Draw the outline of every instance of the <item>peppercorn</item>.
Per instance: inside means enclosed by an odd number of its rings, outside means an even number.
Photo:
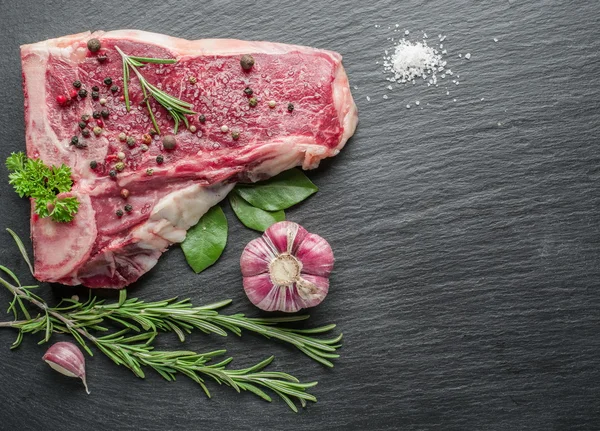
[[[76,145],[79,141],[78,137],[77,136],[73,136],[70,141],[71,145]]]
[[[197,82],[197,78],[194,76],[190,76],[188,79],[189,83],[194,84],[198,83]]]
[[[146,170],[146,175],[148,176],[152,176],[153,174],[153,169],[150,168]]]
[[[136,142],[134,138],[132,137],[127,137],[126,140],[127,144],[130,148],[135,146]]]
[[[77,80],[73,82],[73,87],[77,88],[78,90],[81,86],[82,85],[80,80]]]
[[[225,125],[222,125],[220,130],[221,130],[222,133],[227,133],[229,131],[229,127]]]
[[[291,112],[294,110],[294,105],[292,103],[288,103],[287,109],[290,113]]]
[[[240,132],[238,131],[233,131],[231,134],[233,140],[238,140],[240,136]]]
[[[250,55],[246,54],[241,57],[240,63],[242,68],[242,69],[247,71],[251,69],[254,66],[255,62],[254,58]]]
[[[276,104],[276,101],[275,100],[271,100],[268,102],[268,106],[271,108],[275,108]]]
[[[96,91],[97,93],[99,91],[99,87],[97,86],[93,86],[92,89],[92,91]]]
[[[120,172],[124,170],[125,166],[126,165],[122,162],[119,162],[115,164],[115,169]]]
[[[116,85],[114,85],[110,88],[111,92],[115,93],[119,91],[119,87]]]
[[[126,141],[127,137],[127,135],[123,132],[121,132],[120,134],[119,132],[118,139],[123,142]]]
[[[88,92],[86,92],[88,91],[82,88],[78,91],[78,95],[82,98],[88,97],[87,96]]]
[[[103,98],[102,97],[99,101],[100,105],[104,106],[107,102],[107,99]]]
[[[90,136],[90,132],[89,129],[83,129],[82,132],[81,131],[83,137],[87,137],[86,138]]]
[[[118,152],[117,154],[117,158],[121,160],[123,160],[127,157],[126,156],[124,152]]]
[[[258,100],[254,97],[253,97],[249,99],[249,106],[252,107],[256,107],[258,103]]]
[[[144,144],[150,144],[152,142],[152,138],[149,134],[145,134],[142,136],[142,140]]]
[[[119,210],[116,210],[116,213],[117,217],[122,217],[124,213],[123,212],[121,209],[117,209]]]
[[[112,79],[110,77],[106,77],[103,82],[104,82],[104,84],[108,86],[112,85]]]
[[[63,95],[58,95],[56,98],[57,103],[60,105],[64,105],[66,104],[68,99]]]
[[[98,164],[95,160],[91,160],[93,161],[90,161],[90,168],[92,169],[96,169],[98,165]]]
[[[87,45],[88,50],[94,53],[98,52],[100,49],[101,45],[99,40],[95,38],[91,38],[93,39],[88,40]]]
[[[99,111],[93,111],[93,114],[92,115],[94,119],[98,119],[102,116],[101,115]]]
[[[87,127],[87,123],[83,121],[80,121],[78,124],[79,128],[82,129],[83,129]]]
[[[102,132],[102,128],[98,126],[97,126],[93,128],[93,133],[96,135],[94,136],[99,136]]]
[[[105,109],[101,111],[101,116],[106,119],[107,118],[108,118],[110,113],[109,110]]]
[[[92,99],[94,100],[98,100],[99,98],[99,92],[97,91],[92,91]]]
[[[202,115],[199,115],[198,119],[201,124],[202,122],[202,124],[206,122],[206,118],[205,115],[201,114]]]
[[[71,99],[76,99],[78,95],[78,94],[77,90],[73,89],[70,91],[70,95]]]
[[[148,133],[152,136],[156,136],[158,134],[156,130],[155,129],[151,129]]]
[[[109,172],[110,177],[112,178],[116,178],[117,174],[117,171],[113,169],[112,168]]]
[[[148,145],[144,144],[143,143],[140,147],[141,151],[144,152],[148,151],[149,149]]]
[[[158,164],[162,164],[164,161],[164,157],[162,155],[158,155],[156,158],[157,165]]]
[[[129,197],[130,193],[128,189],[123,188],[120,192],[120,194],[123,199],[127,199]]]
[[[251,88],[247,87],[244,89],[244,93],[248,96],[252,96],[253,92],[253,90]]]
[[[76,146],[76,148],[80,149],[87,148],[87,144],[84,142],[80,142],[82,141],[78,142],[75,146]]]
[[[97,126],[98,126],[102,128],[104,127],[104,123],[102,119],[97,119],[96,122]]]
[[[168,135],[163,138],[163,146],[165,150],[171,150],[175,149],[177,143],[175,137],[172,135]]]
[[[195,133],[197,130],[196,126],[192,125],[189,127],[189,131],[192,133]]]
[[[124,208],[126,212],[130,213],[133,209],[132,205],[130,204],[126,204]]]
[[[86,114],[83,114],[81,117],[81,121],[85,121],[83,122],[88,123],[90,120],[90,116]]]
[[[107,56],[105,54],[101,54],[97,56],[97,59],[99,63],[103,63],[107,60]]]

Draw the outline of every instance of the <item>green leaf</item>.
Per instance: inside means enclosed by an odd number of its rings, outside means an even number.
[[[200,220],[196,225],[188,230],[186,239],[180,244],[188,263],[196,273],[199,273],[215,263],[221,255],[225,247],[227,240],[227,231],[228,227],[226,218],[221,207],[217,205],[211,208]]]
[[[257,183],[252,185],[239,184],[235,190],[242,198],[255,207],[268,211],[276,211],[286,209],[304,200],[319,190],[306,176],[303,172],[298,169],[291,169],[280,174],[266,181]]]
[[[252,206],[238,195],[236,191],[229,194],[229,200],[232,208],[239,220],[248,228],[263,232],[274,223],[285,220],[285,214],[283,210],[277,211],[268,211]]]

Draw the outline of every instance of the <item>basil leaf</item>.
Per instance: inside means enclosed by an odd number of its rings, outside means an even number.
[[[216,205],[203,215],[197,224],[188,230],[186,239],[180,244],[188,263],[196,273],[199,273],[215,263],[221,255],[225,247],[227,240],[227,231],[228,229],[227,220],[220,206]]]
[[[271,178],[271,179],[251,185],[242,184],[238,184],[235,189],[239,196],[255,207],[268,211],[276,211],[286,209],[304,200],[311,195],[315,193],[318,189],[306,176],[303,172],[297,169],[291,169]]]
[[[229,200],[232,208],[239,220],[248,228],[263,232],[274,223],[285,220],[285,213],[283,210],[272,212],[255,207],[251,205],[243,199],[234,191],[229,194]]]

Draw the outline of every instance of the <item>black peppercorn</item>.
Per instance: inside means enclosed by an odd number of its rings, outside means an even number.
[[[95,160],[91,160],[93,161],[90,161],[90,168],[92,169],[96,169],[98,165],[98,164]]]
[[[73,136],[70,141],[71,146],[72,145],[76,145],[79,141],[79,140],[77,136]]]
[[[98,100],[99,98],[99,92],[97,91],[92,91],[92,99],[94,100]]]
[[[123,212],[121,209],[117,209],[119,210],[116,210],[116,213],[117,217],[122,217],[124,213]]]
[[[247,87],[244,89],[244,93],[248,96],[251,96],[253,94],[253,90],[251,88]]]
[[[98,52],[100,49],[101,45],[99,40],[95,38],[88,40],[87,45],[88,50],[92,52],[93,53]]]
[[[202,124],[206,122],[206,118],[205,115],[202,114],[198,116],[200,117],[198,118],[200,123],[202,123]]]
[[[100,112],[98,111],[94,111],[92,115],[94,119],[99,119],[101,116]]]
[[[108,119],[110,112],[109,114],[109,110],[105,109],[101,111],[101,116],[106,119],[107,117]]]
[[[97,56],[97,59],[99,63],[103,63],[107,60],[107,56],[103,54],[101,54]]]
[[[78,124],[79,128],[82,129],[86,128],[87,124],[86,122],[82,121],[81,120]]]
[[[163,138],[163,146],[165,150],[171,150],[175,149],[177,143],[176,142],[176,138],[172,135],[168,135]]]
[[[86,92],[88,91],[82,88],[78,91],[78,95],[82,98],[88,97],[87,96],[88,92]]]
[[[109,172],[110,177],[112,178],[116,178],[117,175],[117,171],[115,169],[111,169]]]
[[[162,155],[158,155],[156,158],[157,165],[158,164],[162,164],[164,161],[164,157]]]
[[[108,86],[112,85],[112,79],[110,77],[106,77],[104,80],[104,84]]]
[[[92,89],[92,91],[99,91],[99,87],[97,86],[93,86]]]
[[[77,80],[73,82],[73,87],[77,88],[78,89],[80,88],[82,84],[81,85],[81,81]]]
[[[89,135],[91,134],[89,129],[83,129],[81,133],[82,133],[82,136],[87,138],[87,137],[91,136]]]
[[[287,109],[290,113],[291,112],[294,110],[294,105],[292,103],[288,103]]]
[[[119,87],[116,85],[114,85],[110,88],[111,92],[115,93],[119,91]]]
[[[130,204],[126,204],[124,208],[126,212],[130,213],[133,209],[132,205]]]
[[[247,71],[251,69],[254,66],[255,62],[254,58],[250,55],[246,54],[241,57],[240,63],[242,68],[242,69]]]

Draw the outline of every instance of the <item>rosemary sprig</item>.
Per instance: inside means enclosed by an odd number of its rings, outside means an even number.
[[[229,300],[196,308],[187,300],[168,299],[164,301],[148,302],[135,298],[127,298],[126,290],[121,291],[118,302],[108,304],[91,296],[83,303],[74,299],[64,299],[57,307],[51,307],[40,297],[33,292],[38,286],[23,286],[15,274],[9,269],[0,264],[0,269],[8,275],[14,284],[0,277],[0,281],[14,296],[8,307],[14,317],[13,321],[0,323],[0,327],[10,327],[18,330],[17,338],[11,348],[19,347],[24,334],[43,332],[44,336],[39,344],[47,342],[53,333],[70,334],[90,355],[94,355],[87,343],[91,343],[118,365],[125,366],[141,379],[145,377],[144,368],[151,368],[168,381],[174,381],[177,374],[183,374],[198,383],[210,398],[210,393],[205,383],[206,377],[239,391],[249,391],[267,401],[272,399],[263,389],[271,390],[286,402],[292,410],[297,411],[294,399],[304,407],[308,401],[316,402],[316,398],[306,391],[318,382],[302,383],[288,373],[263,371],[273,361],[271,357],[251,367],[235,370],[226,368],[233,358],[227,358],[218,363],[210,364],[214,357],[224,354],[224,350],[202,353],[184,350],[180,351],[155,351],[152,344],[159,331],[175,332],[182,341],[194,328],[204,332],[226,335],[224,328],[240,336],[243,329],[292,344],[312,358],[328,366],[334,366],[327,360],[339,356],[333,352],[340,346],[341,335],[327,341],[308,336],[330,331],[336,325],[329,325],[318,328],[300,330],[273,326],[282,323],[303,320],[309,316],[298,316],[278,318],[248,318],[241,314],[223,315],[216,310],[230,304]],[[110,329],[102,325],[106,320],[123,326],[122,330],[97,337],[93,332],[107,333]],[[25,259],[29,260],[22,242],[14,232],[10,231]],[[27,310],[26,302],[34,306],[41,312],[34,316]]]
[[[176,59],[169,59],[153,58],[133,56],[126,55],[118,46],[114,46],[123,59],[123,88],[126,107],[127,111],[130,112],[129,83],[129,69],[133,70],[137,77],[144,96],[144,101],[156,132],[160,135],[160,130],[149,102],[149,96],[153,97],[155,101],[165,108],[169,113],[175,122],[174,133],[177,133],[180,121],[182,121],[188,129],[189,125],[186,115],[193,115],[197,113],[193,111],[193,105],[189,103],[172,96],[148,82],[139,71],[138,69],[149,63],[158,64],[171,64],[176,63]]]

